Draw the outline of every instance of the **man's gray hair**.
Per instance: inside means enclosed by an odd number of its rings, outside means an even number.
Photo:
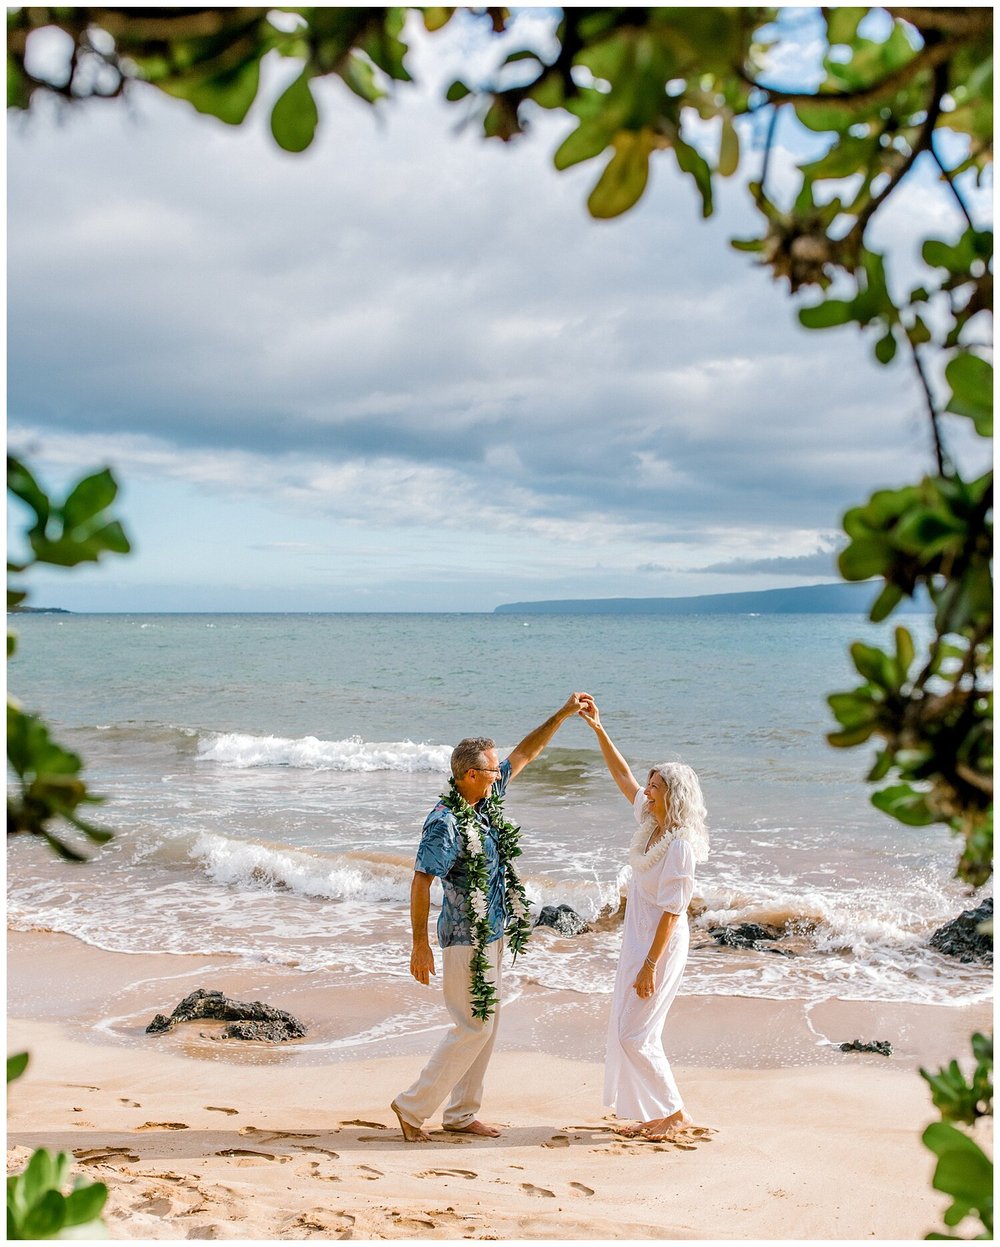
[[[487,761],[485,755],[486,751],[496,749],[496,743],[490,738],[484,737],[465,738],[454,747],[451,757],[451,769],[453,777],[457,780],[463,778],[469,769],[476,769],[484,767]]]

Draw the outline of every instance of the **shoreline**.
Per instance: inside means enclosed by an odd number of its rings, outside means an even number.
[[[690,1112],[717,1133],[680,1147],[619,1139],[600,1100],[606,999],[527,991],[505,1011],[481,1116],[504,1127],[496,1141],[444,1134],[433,1117],[430,1144],[404,1144],[388,1102],[414,1078],[437,1038],[429,1028],[388,1053],[385,1042],[333,1049],[220,1042],[207,1036],[220,1024],[194,1022],[160,1037],[103,1030],[90,1021],[112,999],[133,1009],[156,997],[145,1021],[200,985],[307,1013],[313,1009],[360,1029],[387,1004],[385,991],[294,992],[290,975],[229,966],[199,982],[219,960],[106,953],[52,932],[8,932],[9,1051],[30,1050],[29,1072],[9,1088],[8,1169],[20,1169],[32,1148],[44,1146],[73,1153],[78,1171],[110,1185],[106,1219],[113,1239],[487,1239],[916,1240],[939,1228],[947,1199],[929,1187],[935,1159],[920,1143],[920,1132],[936,1115],[917,1067],[965,1055],[971,1030],[991,1025],[990,1007],[877,1006],[830,1000],[805,1012],[801,1002],[729,997],[680,997],[671,1012],[667,1046]],[[843,1038],[892,1039],[893,1057],[845,1053],[816,1041],[826,1027]],[[412,985],[425,1014],[441,1009],[440,994]]]
[[[171,1052],[201,1059],[246,1062],[250,1051],[277,1064],[312,1067],[350,1061],[360,1055],[424,1058],[448,1023],[439,986],[421,987],[406,975],[346,982],[284,966],[248,966],[235,956],[121,953],[102,950],[61,932],[7,930],[7,1015],[59,1023],[69,1038],[86,1044]],[[667,1046],[672,1062],[710,1068],[771,1069],[823,1065],[848,1069],[859,1063],[886,1064],[886,1057],[839,1052],[840,1042],[888,1040],[893,1044],[892,1069],[911,1069],[945,1063],[965,1053],[971,1032],[992,1026],[992,1008],[989,1004],[937,1005],[830,998],[813,1001],[746,996],[684,994],[683,985],[668,1017]],[[601,1063],[611,995],[551,989],[528,984],[504,1005],[496,1050],[514,1049]],[[170,1014],[179,1001],[197,988],[220,990],[237,999],[265,1001],[298,1017],[307,1026],[307,1039],[266,1048],[216,1039],[221,1023],[185,1023],[169,1034],[149,1038],[144,1029],[156,1013]]]

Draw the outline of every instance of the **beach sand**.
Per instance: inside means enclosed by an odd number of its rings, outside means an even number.
[[[671,1013],[669,1050],[691,1114],[715,1132],[677,1147],[615,1137],[601,1104],[603,1031],[608,1000],[565,996],[543,1009],[528,991],[505,1012],[481,1117],[504,1128],[498,1140],[445,1134],[432,1119],[430,1144],[403,1143],[388,1103],[415,1076],[437,1037],[431,1029],[384,1053],[378,1044],[325,1053],[303,1046],[267,1047],[213,1039],[218,1023],[191,1023],[166,1036],[146,1037],[139,1026],[199,985],[284,1007],[332,1034],[347,1016],[352,1029],[390,1008],[384,992],[307,994],[288,974],[219,973],[219,959],[126,956],[95,950],[63,935],[10,932],[8,1052],[31,1050],[30,1070],[9,1089],[8,1169],[18,1169],[37,1146],[73,1153],[80,1171],[111,1188],[105,1217],[113,1239],[486,1239],[917,1240],[939,1226],[946,1199],[929,1187],[934,1161],[918,1137],[935,1113],[916,1067],[965,1055],[969,1033],[992,1025],[988,1006],[958,1009],[826,1002],[806,1013],[797,1001],[681,996]],[[847,1054],[817,1040],[817,1034],[892,1040],[894,1057]],[[398,989],[436,1018],[441,995],[401,981]],[[110,1001],[118,1023],[101,1029]]]

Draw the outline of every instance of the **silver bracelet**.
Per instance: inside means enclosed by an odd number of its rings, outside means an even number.
[[[644,960],[646,965],[655,970],[657,962],[652,961],[647,957]]]

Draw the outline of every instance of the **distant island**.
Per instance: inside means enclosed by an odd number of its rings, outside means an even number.
[[[744,592],[683,597],[572,599],[520,602],[500,605],[494,609],[494,614],[657,614],[678,615],[701,614],[866,614],[882,586],[881,580],[857,583],[838,583]],[[908,613],[925,613],[932,608],[925,598],[917,601],[904,599],[896,611]]]
[[[32,613],[37,614],[72,613],[64,608],[50,607],[32,607],[19,605],[8,608],[8,613],[19,614],[27,614]]]

